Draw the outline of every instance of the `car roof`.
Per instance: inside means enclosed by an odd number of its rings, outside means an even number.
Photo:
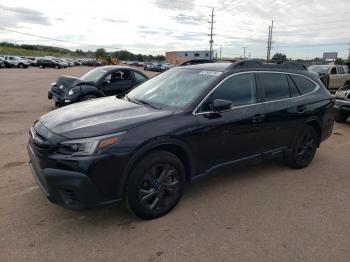
[[[232,64],[230,63],[203,63],[201,64],[190,65],[177,67],[177,68],[184,69],[205,70],[212,71],[220,71],[222,72],[226,70]]]
[[[112,65],[106,65],[108,66],[103,66],[98,68],[108,69],[106,70],[120,69],[124,69],[135,70],[134,68],[126,66]]]

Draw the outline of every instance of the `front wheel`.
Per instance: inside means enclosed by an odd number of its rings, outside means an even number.
[[[303,128],[298,137],[291,151],[287,153],[285,157],[285,161],[287,165],[293,168],[298,169],[304,168],[310,164],[313,159],[316,152],[318,140],[318,135],[315,129],[311,126],[308,125]]]
[[[18,65],[19,68],[24,68],[24,64],[20,63]]]
[[[181,161],[173,154],[167,151],[159,150],[150,153],[138,162],[130,175],[126,189],[125,196],[127,206],[129,210],[137,216],[146,219],[153,219],[164,215],[174,208],[180,199],[182,195],[185,182],[185,170]]]

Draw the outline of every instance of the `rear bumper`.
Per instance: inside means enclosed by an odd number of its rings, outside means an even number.
[[[336,99],[334,107],[334,110],[338,112],[340,111],[349,112],[350,114],[350,100],[344,100]]]
[[[101,194],[88,176],[82,173],[52,168],[40,168],[38,160],[28,145],[28,152],[30,160],[29,165],[32,174],[39,187],[44,194],[52,203],[74,210],[81,210],[93,207],[116,203],[122,199],[117,199],[113,200],[107,199]]]

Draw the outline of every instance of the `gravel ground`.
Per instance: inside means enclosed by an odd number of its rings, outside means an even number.
[[[173,211],[164,217],[150,221],[143,221],[130,215],[123,205],[80,212],[70,211],[50,203],[40,191],[31,175],[27,165],[26,145],[28,137],[28,130],[34,121],[47,112],[55,109],[52,102],[47,99],[48,86],[61,74],[79,76],[92,68],[77,67],[61,70],[32,68],[24,69],[0,69],[0,261],[255,261],[279,262],[284,261],[343,261],[350,262],[350,124],[336,124],[333,135],[320,148],[313,163],[304,170],[291,170],[278,161],[267,162],[259,165],[226,171],[198,183],[187,186],[183,199]]]

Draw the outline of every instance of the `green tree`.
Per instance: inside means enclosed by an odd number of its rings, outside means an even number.
[[[98,48],[100,49],[96,49],[95,53],[95,57],[98,58],[105,58],[107,57],[107,53],[105,49],[103,48]]]
[[[272,60],[287,60],[287,56],[284,54],[280,53],[276,53],[272,58]]]

